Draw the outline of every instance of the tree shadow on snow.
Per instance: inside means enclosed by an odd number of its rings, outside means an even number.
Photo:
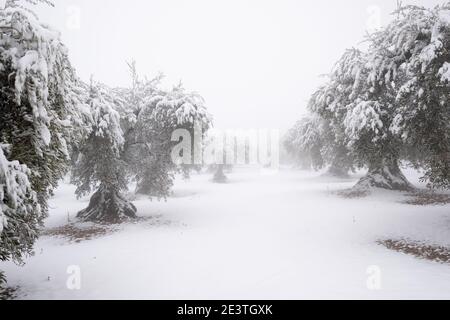
[[[450,248],[446,247],[428,244],[424,242],[421,242],[408,239],[404,239],[396,240],[389,239],[387,240],[380,240],[376,243],[385,247],[390,250],[409,255],[422,259],[436,262],[441,263],[450,264]]]
[[[450,194],[446,193],[439,193],[435,191],[431,190],[418,190],[407,195],[408,200],[402,202],[402,203],[411,205],[420,206],[430,206],[445,205],[450,204]]]
[[[93,223],[75,222],[62,226],[43,230],[41,234],[42,236],[63,239],[69,243],[79,243],[102,238],[120,232],[125,231],[132,226],[138,226],[144,228],[155,228],[176,225],[177,223],[163,218],[163,215],[154,215],[156,216],[140,217],[123,222],[119,224]]]
[[[355,183],[364,175],[351,175],[343,177],[340,177],[328,174],[329,173],[325,173],[323,174],[319,174],[317,175],[300,178],[298,179],[303,182],[314,183],[329,183],[333,184],[346,183],[351,183],[355,182]]]

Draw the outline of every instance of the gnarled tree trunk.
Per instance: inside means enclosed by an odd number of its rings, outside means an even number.
[[[369,168],[369,171],[366,176],[360,179],[360,180],[354,188],[358,190],[367,190],[373,188],[378,188],[392,190],[405,191],[409,191],[415,189],[412,185],[406,178],[402,172],[400,168],[398,160],[384,160],[377,163],[371,164]]]
[[[103,183],[91,198],[88,208],[83,210],[78,213],[77,217],[84,221],[103,223],[119,223],[132,218],[136,218],[137,209],[132,203],[124,198],[116,188],[106,186]]]

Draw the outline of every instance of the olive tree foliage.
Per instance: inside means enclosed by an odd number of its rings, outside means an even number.
[[[32,185],[29,179],[31,172],[26,166],[19,163],[19,161],[11,161],[6,158],[9,157],[9,146],[4,145],[0,145],[0,261],[7,261],[11,260],[17,263],[23,263],[23,258],[29,255],[33,254],[33,245],[38,236],[38,229],[44,216],[43,212],[38,201],[36,192],[33,190]],[[1,271],[0,274],[0,296],[2,283],[6,280]]]
[[[131,75],[131,86],[127,88],[112,88],[99,84],[91,84],[88,102],[92,116],[90,133],[78,151],[78,155],[73,173],[73,182],[78,186],[77,194],[81,196],[96,190],[89,207],[78,214],[81,220],[114,223],[136,217],[136,209],[124,194],[131,182],[135,182],[137,186],[136,193],[143,194],[163,200],[170,194],[175,174],[183,168],[171,158],[173,148],[179,141],[171,141],[174,130],[183,129],[193,132],[197,123],[202,129],[202,134],[208,129],[211,121],[206,109],[203,98],[195,93],[187,92],[181,84],[170,90],[160,89],[162,75],[150,80],[139,77],[135,62],[129,64]]]
[[[61,42],[59,33],[41,22],[33,11],[33,6],[40,3],[52,4],[48,1],[31,1],[7,0],[0,13],[0,244],[0,260],[10,260],[21,263],[24,257],[32,253],[32,247],[39,233],[39,229],[48,212],[48,200],[59,181],[68,170],[70,148],[82,134],[82,117],[86,115],[76,92],[79,83],[69,61],[66,48]]]
[[[78,213],[78,217],[82,220],[113,223],[120,222],[126,219],[136,217],[136,207],[122,195],[122,191],[127,190],[127,166],[123,158],[123,150],[125,142],[121,124],[121,118],[119,113],[120,103],[111,96],[111,90],[103,85],[91,82],[87,103],[90,107],[92,119],[90,132],[79,151],[79,157],[73,170],[72,181],[77,187],[76,193],[79,197],[89,194],[95,189],[95,194],[91,198],[88,208]]]
[[[432,9],[416,6],[407,6],[399,8],[396,13],[397,17],[385,31],[377,35],[374,40],[376,49],[375,53],[383,53],[374,58],[373,79],[387,85],[388,81],[395,83],[395,103],[394,120],[391,127],[392,131],[399,135],[403,143],[409,148],[415,148],[420,156],[415,158],[424,169],[425,173],[423,180],[427,182],[429,187],[436,188],[448,188],[450,184],[449,154],[450,150],[450,115],[449,111],[450,83],[450,1]]]
[[[137,71],[135,62],[129,64],[132,82],[132,87],[120,90],[125,98],[124,102],[129,112],[127,116],[125,132],[125,157],[132,171],[133,177],[137,184],[137,193],[160,199],[166,198],[170,193],[175,173],[185,170],[185,166],[175,163],[171,157],[173,148],[180,141],[172,141],[172,136],[175,130],[183,129],[188,131],[192,139],[191,151],[197,146],[193,144],[202,142],[194,139],[196,127],[202,135],[211,127],[211,117],[207,112],[204,99],[198,94],[194,92],[188,92],[181,83],[170,90],[161,89],[162,74],[151,80],[141,78]]]
[[[380,163],[384,165],[383,172],[377,171],[389,188],[397,189],[411,189],[411,185],[406,180],[397,165],[401,155],[408,161],[419,161],[425,172],[423,179],[427,181],[430,187],[446,187],[448,179],[449,114],[448,109],[449,87],[446,75],[449,58],[450,39],[449,34],[449,3],[431,9],[415,6],[400,6],[395,13],[397,17],[386,28],[370,37],[370,47],[367,54],[367,75],[364,79],[367,88],[362,91],[365,103],[369,103],[379,109],[377,122],[379,130],[383,133],[379,141],[385,141],[383,148],[379,149],[374,157],[376,165],[381,168]],[[353,109],[353,114],[359,114],[358,110]]]
[[[344,159],[339,162],[368,168],[368,174],[360,180],[355,189],[366,189],[374,187],[396,190],[412,190],[412,185],[407,181],[400,168],[400,161],[406,160],[425,169],[425,179],[431,187],[447,187],[449,180],[448,154],[449,148],[449,113],[448,108],[449,86],[449,3],[431,9],[414,6],[402,6],[395,13],[395,18],[386,28],[367,37],[367,49],[363,51],[356,49],[347,50],[331,72],[327,83],[313,95],[309,108],[312,114],[326,121],[328,128],[324,133],[335,137],[328,140],[335,142],[329,150],[330,155],[339,156],[338,150],[343,150]],[[328,141],[322,136],[322,141]]]
[[[313,116],[306,116],[296,123],[295,126],[290,129],[287,134],[284,141],[284,145],[288,152],[295,156],[299,157],[303,161],[307,161],[309,160],[313,168],[317,170],[321,169],[325,166],[325,162],[321,152],[324,145],[323,136],[323,121],[319,117]]]

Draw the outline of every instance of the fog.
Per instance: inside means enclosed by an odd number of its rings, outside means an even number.
[[[147,1],[137,0],[122,1],[114,0],[59,0],[53,10],[43,6],[39,13],[42,21],[47,22],[62,32],[62,38],[69,49],[71,60],[83,80],[88,80],[90,76],[111,86],[127,85],[130,81],[126,61],[136,59],[140,72],[151,77],[162,71],[166,76],[167,87],[182,80],[187,88],[199,92],[206,100],[208,109],[214,117],[214,125],[220,128],[265,128],[287,130],[304,113],[309,97],[323,80],[322,75],[327,74],[345,49],[354,47],[364,38],[365,30],[387,23],[396,7],[396,0],[352,0],[334,1],[330,0],[300,1],[296,0],[264,1],[156,0]],[[427,0],[428,7],[441,1]],[[407,3],[420,3],[420,1],[411,1]]]

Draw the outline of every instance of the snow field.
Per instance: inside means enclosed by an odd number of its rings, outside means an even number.
[[[19,268],[9,263],[0,265],[6,272],[11,286],[20,286],[19,298],[34,299],[348,299],[433,299],[450,298],[450,269],[448,265],[422,260],[386,249],[376,244],[376,240],[407,238],[442,245],[450,245],[449,208],[445,206],[418,207],[401,203],[407,198],[401,193],[379,191],[365,199],[344,199],[332,192],[350,187],[356,182],[358,176],[343,180],[321,177],[318,173],[284,170],[275,175],[262,175],[258,170],[238,169],[229,175],[230,184],[212,184],[210,175],[194,175],[190,181],[177,180],[173,196],[166,202],[152,202],[141,196],[135,202],[140,216],[156,218],[140,223],[123,225],[118,232],[79,243],[70,243],[64,238],[42,237],[36,245],[36,256],[29,259],[25,267]],[[77,201],[73,195],[74,187],[62,184],[51,203],[52,210],[46,227],[54,227],[66,224],[68,215],[73,218],[77,211],[87,206],[87,198]],[[81,290],[68,290],[66,283],[69,277],[68,266],[79,266],[81,273]],[[380,272],[379,287],[374,290],[368,284],[374,267]],[[407,172],[412,182],[417,180],[417,173]]]

